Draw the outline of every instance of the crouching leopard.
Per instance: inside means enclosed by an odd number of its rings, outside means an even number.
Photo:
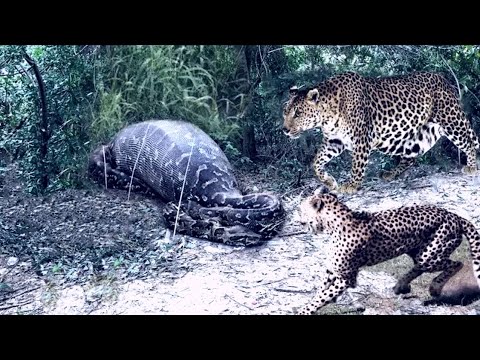
[[[364,266],[371,266],[407,253],[414,261],[413,268],[399,279],[393,290],[397,294],[409,293],[411,289],[410,282],[425,272],[442,272],[432,280],[429,290],[433,297],[439,296],[444,285],[463,266],[462,262],[450,260],[450,256],[461,243],[464,237],[469,241],[473,265],[474,274],[480,289],[480,236],[473,225],[462,217],[436,206],[420,205],[405,207],[372,213],[352,211],[327,189],[323,187],[300,203],[300,213],[301,223],[314,233],[324,232],[332,237],[333,243],[329,255],[325,273],[325,279],[319,291],[310,303],[300,309],[299,314],[312,314],[325,305],[333,301],[349,287],[355,287],[359,269]]]
[[[334,76],[312,88],[299,90],[295,87],[290,88],[290,96],[283,109],[284,133],[292,138],[298,137],[301,132],[314,128],[322,128],[323,140],[314,159],[314,169],[318,179],[331,189],[338,187],[335,179],[324,170],[324,166],[333,158],[348,150],[352,152],[352,166],[350,180],[339,187],[338,191],[351,193],[357,191],[361,185],[370,153],[375,150],[400,158],[398,166],[381,176],[386,180],[394,179],[414,163],[416,157],[422,155],[434,146],[441,137],[445,136],[467,156],[467,165],[463,168],[464,173],[473,174],[477,170],[476,151],[479,147],[479,141],[463,110],[455,89],[445,78],[438,74],[422,72],[399,76],[372,78],[367,78],[355,73],[350,72]]]

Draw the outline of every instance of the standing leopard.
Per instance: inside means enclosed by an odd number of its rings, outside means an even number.
[[[286,135],[296,139],[302,131],[314,128],[321,128],[323,133],[323,141],[314,159],[314,169],[318,179],[331,189],[338,187],[335,179],[324,170],[324,166],[333,158],[348,150],[352,152],[351,178],[337,190],[350,193],[357,191],[361,185],[370,152],[377,150],[388,155],[401,157],[397,168],[383,174],[385,180],[394,179],[414,163],[415,158],[427,152],[444,135],[467,156],[467,164],[462,171],[468,174],[474,174],[477,170],[476,151],[479,147],[479,141],[463,110],[455,89],[440,74],[421,72],[401,76],[369,78],[351,72],[332,77],[312,88],[299,90],[295,87],[290,88],[290,96],[283,109],[284,124],[283,129]]]
[[[325,305],[333,301],[349,287],[355,287],[359,269],[364,266],[371,266],[407,253],[413,260],[414,265],[397,283],[393,289],[396,294],[409,293],[411,289],[410,282],[426,272],[442,272],[431,281],[429,292],[434,297],[438,297],[445,283],[463,267],[462,262],[450,260],[450,256],[461,243],[464,237],[469,241],[474,274],[480,289],[480,236],[473,225],[463,218],[442,208],[429,205],[416,205],[372,213],[352,211],[344,204],[340,202],[335,194],[330,193],[323,187],[300,203],[300,222],[315,234],[324,232],[332,237],[333,243],[329,253],[325,279],[320,289],[311,302],[300,310],[298,314],[312,314]]]

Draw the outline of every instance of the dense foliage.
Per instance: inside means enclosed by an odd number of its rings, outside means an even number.
[[[418,70],[442,72],[457,86],[465,108],[475,128],[479,132],[480,99],[480,46],[279,46],[275,45],[249,46],[185,46],[177,45],[155,46],[23,46],[0,46],[0,172],[7,161],[18,161],[29,189],[33,194],[69,187],[85,186],[85,167],[88,154],[96,145],[107,140],[124,125],[149,118],[186,119],[198,125],[213,137],[237,166],[259,167],[267,176],[276,176],[293,182],[301,173],[311,173],[310,163],[322,132],[310,132],[297,141],[290,141],[281,131],[281,109],[291,85],[311,85],[331,75],[346,71],[353,71],[372,76],[403,74]],[[445,141],[423,157],[423,161],[439,162],[436,152],[442,152],[442,159],[456,160],[456,147]]]

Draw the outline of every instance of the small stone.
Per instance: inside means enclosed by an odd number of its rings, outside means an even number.
[[[18,258],[14,257],[9,257],[7,261],[7,266],[11,267],[15,266],[18,262],[19,261]]]

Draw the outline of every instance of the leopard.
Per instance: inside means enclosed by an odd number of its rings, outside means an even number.
[[[304,131],[315,128],[320,128],[323,136],[322,141],[314,157],[313,166],[316,177],[329,188],[345,193],[354,193],[361,188],[370,154],[375,150],[399,160],[397,166],[380,174],[385,181],[390,181],[398,177],[414,164],[417,158],[429,151],[443,135],[466,155],[466,165],[461,169],[464,174],[475,174],[477,170],[476,158],[479,147],[478,137],[464,111],[456,89],[442,74],[429,72],[416,72],[403,75],[376,77],[367,77],[354,72],[346,72],[329,77],[315,86],[300,89],[296,86],[290,87],[289,96],[283,107],[283,132],[292,139],[298,138]],[[335,178],[325,171],[325,165],[346,150],[351,153],[351,169],[349,179],[339,186]]]
[[[321,186],[311,195],[302,200],[299,206],[300,223],[309,232],[316,234],[324,233],[331,237],[331,245],[327,252],[327,261],[322,270],[322,282],[312,300],[298,309],[294,309],[294,314],[305,315],[314,314],[325,305],[336,301],[337,297],[350,288],[356,287],[357,277],[360,269],[366,266],[371,266],[406,254],[414,261],[411,269],[398,279],[393,289],[396,295],[411,293],[411,282],[422,274],[440,272],[430,283],[429,292],[433,300],[439,297],[443,287],[463,266],[463,262],[450,259],[451,255],[466,237],[469,244],[470,254],[477,285],[480,290],[480,235],[473,224],[464,218],[443,208],[434,205],[416,204],[376,212],[358,211],[352,210],[325,186]]]

